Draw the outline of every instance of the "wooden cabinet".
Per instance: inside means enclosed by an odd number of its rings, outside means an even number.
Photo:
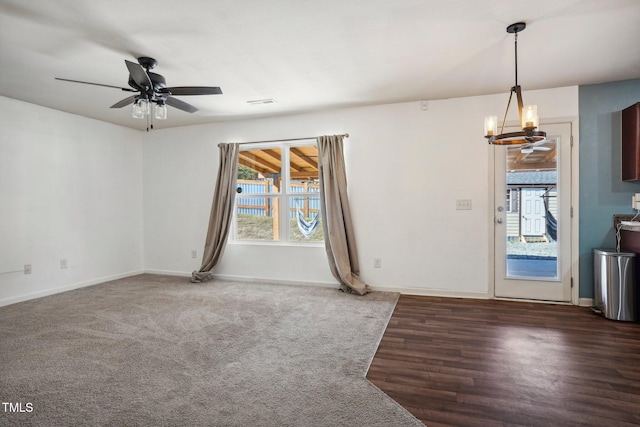
[[[622,180],[627,181],[640,180],[640,101],[622,111]]]

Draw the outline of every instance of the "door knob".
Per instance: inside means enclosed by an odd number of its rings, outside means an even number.
[[[500,224],[504,223],[503,222],[502,218],[496,218],[495,221],[495,223]]]

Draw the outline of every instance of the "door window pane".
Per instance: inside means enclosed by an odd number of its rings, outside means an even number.
[[[507,170],[506,177],[507,191],[504,205],[507,209],[506,216],[506,256],[506,277],[515,278],[519,277],[553,279],[558,278],[557,240],[558,218],[556,143],[554,139],[539,145],[528,148],[510,147],[507,151]]]

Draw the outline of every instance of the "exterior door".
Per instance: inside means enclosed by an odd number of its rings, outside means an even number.
[[[540,126],[547,134],[547,140],[525,150],[520,147],[494,146],[494,249],[494,297],[522,299],[571,302],[571,123]],[[512,186],[519,182],[521,190],[520,217],[519,225],[507,227],[507,206],[508,185]]]
[[[545,190],[536,188],[522,188],[521,198],[522,202],[521,219],[521,224],[523,236],[544,236],[546,233],[545,222],[546,224],[546,217],[544,205],[544,197]]]

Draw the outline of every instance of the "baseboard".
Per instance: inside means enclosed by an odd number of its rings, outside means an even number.
[[[592,298],[579,298],[579,300],[578,305],[582,307],[592,307],[594,303]]]
[[[286,285],[311,286],[318,287],[331,287],[336,288],[340,286],[337,282],[308,282],[296,280],[286,280],[265,278],[261,277],[249,276],[231,275],[219,274],[213,273],[213,279],[232,281],[245,282],[264,283]],[[192,273],[190,272],[166,270],[148,269],[144,273],[184,277],[191,277]]]
[[[151,274],[164,275],[182,277],[191,277],[191,272],[179,271],[166,270],[152,269],[145,269],[144,272],[146,274]]]
[[[377,286],[370,286],[373,291],[393,292],[406,295],[427,296],[458,298],[481,299],[490,299],[490,297],[487,293],[477,292],[460,291],[439,289],[414,288],[408,287],[399,287]]]
[[[0,307],[72,290],[141,274],[153,274],[183,277],[191,277],[191,272],[153,269],[132,271],[98,278],[87,281],[72,284],[0,300]],[[408,295],[429,296],[459,298],[486,299],[492,298],[486,293],[449,290],[404,287],[370,286],[371,290],[376,291],[398,293]],[[333,288],[339,287],[338,282],[304,282],[296,280],[290,280],[268,279],[259,277],[217,274],[212,277],[221,280],[225,280],[245,282],[255,282],[288,285],[309,286]],[[593,306],[593,298],[579,298],[579,306],[586,307]]]
[[[340,285],[336,282],[307,282],[296,280],[285,280],[246,276],[229,275],[217,274],[213,274],[214,279],[247,282],[255,282],[285,285],[310,286],[317,287],[338,288]]]
[[[409,295],[448,297],[459,298],[485,299],[489,299],[488,293],[480,293],[448,290],[400,287],[378,286],[370,286],[371,291],[375,291],[397,293]],[[339,282],[307,282],[296,280],[286,280],[265,278],[261,277],[219,274],[213,273],[214,279],[223,280],[245,282],[266,283],[286,285],[309,286],[335,288],[339,287]],[[186,277],[191,277],[191,272],[151,269],[147,269],[144,273]]]
[[[93,279],[87,281],[79,282],[55,288],[48,289],[5,299],[0,300],[0,307],[17,303],[33,299],[39,298],[56,294],[80,288],[94,285],[114,280],[116,280],[141,274],[144,274],[143,270],[132,271]]]

